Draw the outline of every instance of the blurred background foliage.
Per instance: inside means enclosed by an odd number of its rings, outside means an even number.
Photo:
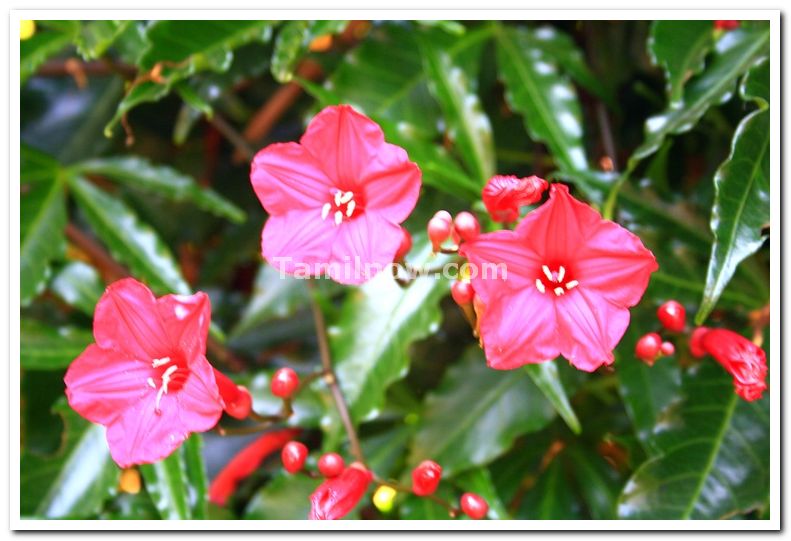
[[[433,211],[474,209],[489,230],[479,193],[491,174],[537,175],[568,182],[575,193],[641,236],[660,264],[609,369],[586,375],[560,360],[509,372],[491,371],[443,281],[424,278],[403,291],[386,274],[357,289],[322,281],[317,293],[329,322],[333,360],[372,468],[383,477],[406,480],[413,465],[430,457],[446,468],[440,492],[453,500],[463,490],[474,490],[489,500],[492,518],[540,519],[687,518],[768,518],[769,398],[749,404],[735,396],[729,376],[709,358],[695,362],[682,335],[673,336],[677,353],[649,368],[632,355],[637,337],[660,328],[654,312],[665,299],[679,299],[698,323],[760,333],[751,314],[768,304],[769,25],[767,21],[744,21],[736,31],[715,30],[713,21],[415,21],[182,21],[36,21],[33,35],[21,42],[21,514],[41,518],[304,518],[315,479],[284,475],[276,458],[264,463],[223,508],[206,503],[206,483],[249,438],[199,434],[161,464],[141,468],[143,487],[129,492],[107,450],[102,428],[82,420],[64,404],[64,370],[91,340],[92,309],[106,284],[128,274],[148,283],[156,293],[207,291],[214,307],[209,360],[252,390],[259,413],[277,409],[266,382],[275,368],[288,365],[307,375],[319,364],[305,283],[278,277],[260,258],[260,230],[266,217],[248,183],[251,153],[271,142],[297,140],[310,116],[325,104],[350,103],[382,125],[388,140],[405,148],[423,171],[424,188],[417,209],[406,224],[416,238],[411,263],[430,260],[423,230]],[[346,439],[326,388],[318,381],[299,398],[291,424],[301,426],[313,452],[345,449]],[[383,515],[366,498],[352,516],[364,518],[447,518],[433,502],[401,494],[393,510]]]

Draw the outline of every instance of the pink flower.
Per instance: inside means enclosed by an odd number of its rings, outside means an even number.
[[[752,401],[760,399],[767,388],[766,380],[767,368],[765,353],[762,348],[735,332],[725,329],[710,329],[702,327],[695,330],[695,340],[698,351],[702,350],[712,355],[733,377],[735,392],[746,401]]]
[[[341,475],[324,481],[310,496],[311,508],[309,520],[336,520],[342,518],[354,509],[366,492],[373,477],[372,473],[359,463],[355,462],[345,469]]]
[[[519,218],[519,207],[533,204],[539,201],[543,193],[548,187],[547,181],[536,176],[532,176],[525,178],[518,178],[512,175],[508,176],[497,175],[488,180],[482,192],[482,200],[493,221],[504,223],[513,222]]]
[[[258,152],[252,163],[251,180],[257,196],[270,216],[263,230],[262,251],[265,259],[283,272],[306,277],[327,274],[336,281],[347,284],[362,284],[393,261],[403,237],[400,226],[415,207],[421,186],[421,172],[402,148],[385,142],[382,130],[375,122],[346,105],[327,107],[313,118],[299,144],[293,142],[272,144]]]
[[[189,296],[167,295],[157,299],[145,285],[133,279],[123,279],[110,285],[97,304],[94,319],[94,343],[72,362],[65,376],[66,394],[71,407],[88,420],[108,427],[106,435],[112,457],[120,467],[154,462],[167,457],[193,432],[203,432],[215,426],[223,409],[212,367],[205,357],[206,341],[210,318],[210,304],[208,296],[201,292]]]
[[[614,361],[612,350],[619,342],[629,323],[629,308],[639,301],[647,286],[651,272],[658,268],[653,254],[645,248],[639,238],[622,227],[601,217],[594,209],[570,196],[566,185],[552,184],[548,201],[525,217],[514,231],[499,231],[482,235],[462,245],[459,252],[468,258],[472,266],[472,285],[485,309],[480,312],[479,326],[489,366],[498,369],[511,369],[530,363],[538,363],[553,359],[560,354],[581,370],[590,371]]]

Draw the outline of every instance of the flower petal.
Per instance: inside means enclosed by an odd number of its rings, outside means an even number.
[[[362,180],[366,211],[374,210],[392,222],[397,224],[403,222],[414,209],[417,202],[421,186],[421,172],[416,163],[410,161],[405,150],[395,145],[385,143],[379,148],[374,160],[367,165],[366,173]]]
[[[548,361],[558,356],[560,352],[557,330],[557,320],[554,301],[539,292],[533,287],[528,287],[517,293],[500,295],[487,304],[480,325],[480,329],[488,365],[495,369],[512,369],[523,365]]]
[[[154,295],[145,285],[131,278],[127,278],[115,282],[108,287],[96,306],[94,318],[94,334],[97,344],[104,349],[115,349],[125,352],[131,358],[148,362],[153,359],[169,354],[173,344],[160,320]]]
[[[331,220],[322,220],[318,212],[306,211],[292,211],[282,216],[271,216],[267,221],[262,234],[262,252],[265,259],[279,271],[289,274],[299,273],[309,269],[309,276],[322,275],[322,269],[330,260],[332,248],[338,229]]]
[[[172,395],[178,404],[179,416],[182,426],[191,432],[201,432],[209,430],[215,426],[222,412],[223,405],[215,378],[213,369],[209,362],[203,357],[194,362],[190,367],[190,374],[183,387]]]
[[[153,374],[149,363],[125,358],[124,354],[115,350],[103,349],[95,344],[90,344],[83,353],[72,362],[64,377],[67,398],[71,407],[85,418],[93,422],[106,425],[113,421],[123,410],[140,401],[152,390],[147,383],[147,379]]]
[[[272,144],[261,150],[255,155],[251,167],[251,181],[256,194],[263,206],[270,215],[281,215],[295,209],[312,210],[320,211],[322,206],[331,199],[335,189],[333,184],[311,153],[301,145],[292,142]]]
[[[349,105],[328,106],[314,116],[300,142],[314,157],[321,166],[327,176],[333,180],[336,188],[343,190],[353,190],[361,188],[360,181],[368,176],[369,171],[377,171],[377,155],[383,151],[384,135],[379,125],[364,115],[357,112]]]
[[[207,335],[211,319],[211,307],[208,295],[202,292],[191,295],[165,295],[157,300],[157,307],[164,326],[171,339],[185,356],[188,363],[199,357],[205,356]]]
[[[608,365],[614,362],[613,350],[620,340],[628,326],[630,317],[628,309],[614,304],[603,298],[580,287],[555,300],[558,317],[558,330],[561,354],[578,369],[591,372],[603,364]]]
[[[401,227],[392,223],[373,212],[364,212],[353,219],[342,223],[338,230],[338,234],[332,247],[332,258],[328,271],[331,278],[343,284],[360,284],[369,280],[392,263],[402,239]]]

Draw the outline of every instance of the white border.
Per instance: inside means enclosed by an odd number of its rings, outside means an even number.
[[[780,381],[780,241],[779,229],[781,210],[780,186],[780,10],[692,10],[678,11],[656,10],[466,10],[328,10],[189,10],[11,10],[9,20],[9,142],[9,199],[3,203],[9,219],[10,235],[1,241],[9,243],[9,275],[9,327],[3,327],[4,336],[10,345],[9,418],[10,439],[9,466],[10,528],[16,530],[390,530],[740,530],[778,530],[780,526]],[[699,19],[770,20],[771,81],[770,100],[772,104],[770,126],[771,201],[770,272],[771,309],[770,377],[773,387],[770,397],[770,486],[771,518],[765,521],[622,521],[573,520],[448,521],[343,521],[331,522],[293,521],[151,521],[23,520],[19,519],[19,400],[20,396],[19,339],[19,141],[19,21],[25,19],[111,19],[117,19],[380,19],[532,20]]]

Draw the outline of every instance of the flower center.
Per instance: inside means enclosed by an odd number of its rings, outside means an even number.
[[[569,280],[569,275],[565,267],[561,265],[554,272],[547,264],[541,266],[541,274],[537,277],[535,282],[536,288],[542,294],[549,291],[559,297],[579,285],[578,281],[573,279]]]
[[[156,376],[147,378],[147,385],[157,391],[155,403],[155,413],[161,414],[160,404],[163,396],[168,394],[169,391],[176,391],[182,388],[189,373],[188,368],[184,365],[171,358],[166,356],[158,359],[153,359],[151,365],[156,372]]]
[[[332,200],[324,204],[321,211],[321,215],[323,220],[331,218],[337,227],[344,221],[352,218],[361,210],[353,192],[337,190]]]

